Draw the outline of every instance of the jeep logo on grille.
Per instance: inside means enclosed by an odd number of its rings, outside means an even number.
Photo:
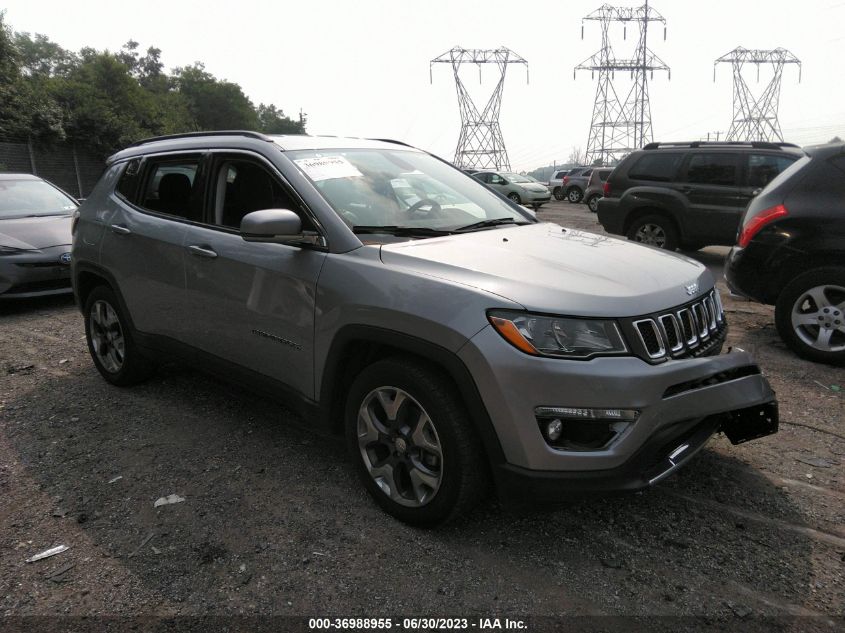
[[[685,286],[686,295],[693,296],[698,293],[699,285],[696,281],[692,283]]]
[[[59,261],[61,264],[68,265],[71,263],[71,254],[70,252],[66,252],[62,254],[61,254],[59,258]]]

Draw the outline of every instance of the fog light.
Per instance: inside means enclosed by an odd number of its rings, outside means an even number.
[[[589,408],[559,407],[535,407],[535,415],[542,418],[551,417],[586,420],[615,420],[632,422],[637,419],[640,411],[633,409]]]
[[[563,425],[560,419],[554,419],[547,423],[546,430],[546,435],[549,440],[553,442],[559,439],[562,433],[563,429]]]

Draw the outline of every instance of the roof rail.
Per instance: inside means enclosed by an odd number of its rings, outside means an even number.
[[[220,131],[203,131],[166,135],[147,138],[138,140],[127,147],[134,147],[156,141],[206,137],[217,136],[241,136],[263,140],[269,142],[273,142],[272,138],[264,134],[257,132],[245,130],[224,130]]]
[[[782,142],[748,141],[695,141],[691,142],[654,142],[646,144],[643,148],[645,150],[652,150],[665,147],[687,147],[691,148],[706,147],[735,147],[737,146],[750,147],[757,149],[778,149],[786,147],[799,148],[797,144]]]

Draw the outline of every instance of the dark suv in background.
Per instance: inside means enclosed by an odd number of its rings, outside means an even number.
[[[598,203],[598,219],[607,232],[626,236],[632,240],[670,250],[678,249],[695,250],[707,245],[734,245],[741,214],[750,201],[781,172],[804,154],[793,144],[760,142],[742,143],[726,143],[692,142],[688,143],[651,143],[627,156],[614,170],[605,184],[604,196]]]
[[[795,162],[752,201],[744,215],[736,246],[731,250],[726,267],[726,278],[732,290],[763,303],[776,305],[775,320],[780,337],[800,356],[820,362],[845,364],[845,143],[805,148],[806,155]]]

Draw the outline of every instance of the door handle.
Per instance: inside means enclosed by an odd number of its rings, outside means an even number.
[[[123,225],[119,224],[112,224],[110,227],[113,232],[119,235],[128,235],[132,233],[130,229]]]
[[[210,248],[197,245],[191,245],[187,247],[191,254],[198,256],[212,259],[218,256],[216,252]]]

